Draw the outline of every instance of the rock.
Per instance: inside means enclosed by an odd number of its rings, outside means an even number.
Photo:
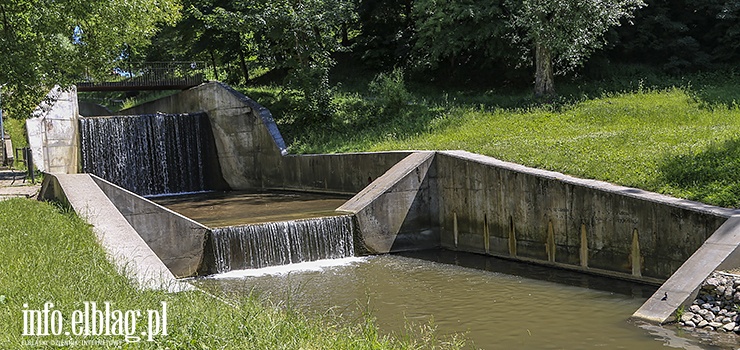
[[[696,324],[700,323],[703,319],[704,318],[698,315],[695,315],[691,320],[692,322]]]
[[[726,314],[727,317],[735,317],[737,314],[737,312],[735,311],[727,311]]]
[[[726,315],[728,311],[726,309],[722,309],[716,314],[724,316]]]
[[[733,297],[733,300],[736,302],[740,302],[740,291],[738,291],[736,292],[735,293]]]
[[[734,322],[730,322],[730,323],[725,324],[722,328],[727,331],[734,331],[736,324]]]
[[[710,322],[714,321],[716,317],[714,313],[710,312],[707,312],[703,317],[704,319]]]
[[[723,285],[721,285],[716,287],[716,293],[719,295],[724,294],[726,287]]]
[[[694,328],[695,326],[696,328],[696,324],[692,321],[686,321],[684,324],[685,326]]]
[[[718,322],[720,322],[724,324],[732,323],[733,322],[731,318],[727,317],[722,317],[720,321],[719,319]]]
[[[723,326],[723,324],[718,322],[711,322],[710,321],[709,326],[714,328],[715,329],[719,328]]]
[[[704,298],[707,302],[711,302],[715,301],[715,299],[713,295],[709,294],[706,294]]]
[[[714,306],[709,310],[716,314],[720,312],[721,308],[718,306]]]
[[[705,320],[701,320],[696,326],[699,328],[702,328],[706,327],[709,323],[709,322]]]
[[[714,277],[711,277],[707,279],[702,287],[704,289],[713,289],[722,284],[720,280],[719,279]]]
[[[701,308],[704,309],[709,310],[711,309],[713,305],[709,303],[705,303],[701,305]]]
[[[681,316],[680,321],[683,322],[687,322],[694,318],[695,314],[690,312],[686,312]]]
[[[701,308],[699,305],[691,305],[689,308],[689,310],[693,313],[698,313]]]

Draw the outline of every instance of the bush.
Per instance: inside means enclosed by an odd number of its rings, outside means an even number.
[[[393,113],[397,112],[405,108],[413,98],[412,94],[408,91],[405,85],[404,74],[402,68],[395,68],[391,73],[380,73],[369,83],[368,88],[369,92],[374,96],[374,104],[381,110],[382,114]]]

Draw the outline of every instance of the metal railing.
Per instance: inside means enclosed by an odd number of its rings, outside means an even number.
[[[206,66],[204,62],[198,61],[168,61],[166,62],[143,62],[133,63],[123,62],[111,71],[108,78],[96,79],[76,84],[79,91],[100,89],[98,90],[127,89],[180,89],[194,86],[206,81]]]

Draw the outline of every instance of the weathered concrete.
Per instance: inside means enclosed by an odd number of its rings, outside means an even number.
[[[177,278],[195,276],[203,260],[203,252],[209,230],[208,228],[190,219],[157,204],[147,199],[98,177],[92,174],[91,176],[95,182],[139,235],[157,255]]]
[[[165,289],[171,291],[176,291],[192,289],[191,285],[176,280],[174,276],[146,243],[133,228],[98,186],[91,176],[86,174],[47,174],[38,199],[51,199],[58,200],[74,209],[76,213],[92,225],[94,233],[112,261],[118,267],[119,272],[127,275],[138,283],[139,287],[145,289]]]
[[[266,160],[258,176],[261,180],[261,187],[267,189],[278,189],[349,194],[353,195],[362,190],[400,161],[413,153],[406,151],[397,152],[378,152],[337,154],[291,155],[279,158]]]
[[[36,168],[44,172],[64,174],[77,173],[79,161],[78,114],[77,94],[74,86],[65,92],[57,85],[47,96],[49,103],[45,102],[39,105],[34,112],[34,117],[26,120],[26,126],[33,159]]]
[[[114,114],[106,107],[92,102],[82,101],[78,101],[79,115],[88,117],[97,116],[110,116]]]
[[[407,151],[391,152],[288,156],[286,146],[269,110],[247,97],[222,83],[212,82],[154,101],[121,111],[125,115],[156,113],[182,113],[205,112],[209,116],[214,133],[219,161],[224,178],[233,190],[272,189],[298,190],[352,194],[357,193],[399,161],[411,153]]]
[[[740,216],[734,216],[729,219],[717,230],[706,241],[633,315],[634,318],[657,323],[665,323],[673,320],[675,316],[675,310],[682,305],[689,306],[696,297],[703,281],[713,272],[717,270],[740,267]]]
[[[358,225],[361,246],[370,254],[374,254],[431,248],[439,245],[439,234],[436,223],[437,198],[434,183],[433,152],[418,152],[407,156],[351,199],[336,210],[355,214]]]
[[[440,204],[441,245],[446,248],[568,266],[584,270],[607,270],[628,277],[653,282],[666,279],[684,263],[726,219],[739,211],[706,205],[597,181],[580,179],[553,172],[534,169],[484,156],[461,151],[438,152],[436,157]]]
[[[286,146],[269,111],[249,98],[222,83],[213,82],[200,85],[177,94],[121,111],[121,115],[130,115],[154,113],[181,113],[204,112],[209,116],[216,144],[218,159],[224,178],[231,188],[237,190],[259,188],[261,184],[258,174],[265,159],[278,158],[283,154],[287,154]]]

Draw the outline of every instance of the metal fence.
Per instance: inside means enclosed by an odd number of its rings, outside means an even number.
[[[179,89],[191,87],[204,82],[206,78],[206,64],[201,61],[170,61],[166,62],[144,62],[132,63],[124,62],[110,72],[109,78],[98,81],[90,81],[77,84],[78,91],[111,90],[136,89],[144,90],[151,89]]]

